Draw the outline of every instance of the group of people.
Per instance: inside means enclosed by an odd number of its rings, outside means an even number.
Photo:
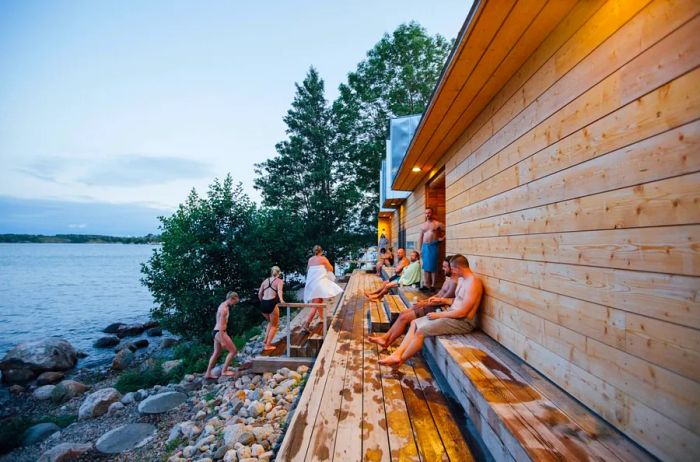
[[[374,291],[368,291],[364,294],[372,300],[379,300],[392,289],[399,286],[410,286],[420,282],[422,269],[423,289],[435,294],[428,298],[417,302],[401,313],[387,333],[377,336],[370,336],[368,340],[379,345],[383,348],[388,348],[402,335],[406,334],[400,346],[392,353],[379,361],[380,364],[398,367],[422,348],[425,337],[442,335],[470,333],[476,326],[476,316],[483,292],[482,282],[471,272],[467,258],[459,254],[447,258],[441,263],[445,279],[441,289],[436,293],[434,288],[437,277],[439,243],[445,240],[444,225],[434,218],[434,210],[429,206],[425,211],[425,221],[421,227],[418,245],[422,253],[422,261],[417,251],[411,251],[410,260],[406,259],[404,249],[398,249],[395,275]],[[382,266],[393,264],[393,255],[383,247],[377,266],[377,272],[381,271]]]
[[[335,275],[333,266],[323,254],[323,249],[318,245],[314,245],[312,254],[307,263],[307,273],[304,294],[304,303],[311,303],[311,309],[308,317],[302,326],[302,331],[309,332],[310,326],[316,315],[324,316],[323,304],[325,299],[334,297],[343,292],[342,288],[335,283]],[[281,276],[281,269],[277,266],[272,266],[269,277],[262,281],[258,291],[259,307],[262,316],[268,321],[263,344],[263,351],[270,351],[276,348],[272,343],[279,326],[279,304],[284,304],[284,282]],[[225,301],[221,303],[217,309],[215,327],[212,333],[214,349],[204,378],[213,379],[212,370],[216,365],[223,350],[228,350],[221,373],[224,377],[233,375],[229,368],[232,361],[236,354],[236,348],[226,330],[230,309],[240,301],[239,295],[235,292],[228,292]]]

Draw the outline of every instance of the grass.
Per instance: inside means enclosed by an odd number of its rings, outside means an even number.
[[[77,415],[60,415],[56,416],[46,416],[34,419],[30,419],[22,417],[13,416],[5,420],[0,422],[0,454],[8,452],[20,445],[22,436],[26,430],[32,426],[40,423],[51,422],[62,428],[66,427],[77,420]]]
[[[182,437],[178,437],[173,440],[167,443],[165,446],[166,451],[169,453],[173,451],[180,446],[186,443],[188,441]]]

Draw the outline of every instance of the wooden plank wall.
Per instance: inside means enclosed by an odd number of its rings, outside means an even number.
[[[700,460],[700,138],[700,3],[695,0],[582,1],[556,28],[465,131],[444,158],[446,172],[447,252],[467,254],[475,272],[483,278],[487,290],[481,320],[483,330],[655,455],[665,460]],[[419,186],[404,204],[407,241],[417,241],[417,231],[423,219],[425,188]]]

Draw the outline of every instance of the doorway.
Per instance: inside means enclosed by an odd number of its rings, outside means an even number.
[[[442,168],[435,176],[426,183],[425,192],[425,207],[431,207],[437,220],[445,225],[446,213],[445,171]],[[445,257],[446,247],[444,240],[439,246],[439,252],[438,269]],[[436,287],[440,287],[444,281],[444,276],[441,270],[439,268],[436,281]]]

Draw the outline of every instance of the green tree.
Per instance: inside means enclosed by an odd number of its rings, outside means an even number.
[[[336,130],[334,141],[334,151],[345,158],[355,185],[361,198],[355,205],[354,215],[358,217],[356,231],[372,237],[376,231],[376,218],[378,210],[379,175],[382,160],[385,154],[385,140],[387,136],[387,122],[389,118],[421,113],[425,110],[440,75],[451,46],[450,42],[440,35],[430,36],[418,23],[413,22],[399,26],[391,35],[387,34],[367,53],[366,59],[359,63],[356,70],[348,75],[347,82],[340,85],[339,96],[332,105],[332,116]]]
[[[255,309],[245,302],[256,296],[257,288],[264,271],[264,262],[255,255],[256,249],[257,213],[255,205],[243,192],[240,184],[234,186],[230,174],[222,181],[216,180],[211,184],[205,197],[200,197],[193,188],[187,199],[171,217],[159,217],[161,224],[161,246],[155,249],[149,261],[142,265],[142,283],[148,287],[156,303],[151,314],[163,323],[166,328],[180,335],[191,338],[206,336],[214,324],[216,308],[230,290],[237,290],[243,301],[230,315],[229,328],[234,335],[242,333],[261,320]]]
[[[311,246],[318,243],[326,249],[331,259],[348,254],[352,245],[353,204],[359,199],[359,194],[350,175],[347,159],[332,149],[335,130],[330,109],[324,95],[324,83],[315,69],[311,67],[302,83],[296,84],[296,93],[291,107],[284,118],[288,139],[276,144],[277,156],[256,165],[255,187],[261,191],[264,206],[270,210],[270,216],[284,223],[286,232],[291,232],[291,252],[286,256],[289,267],[301,271],[305,266],[305,261]]]

